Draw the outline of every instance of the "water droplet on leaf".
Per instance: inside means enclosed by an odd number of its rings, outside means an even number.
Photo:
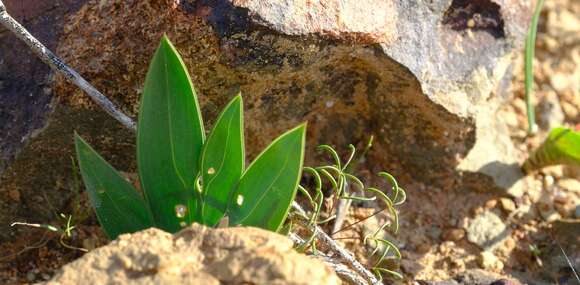
[[[215,169],[212,167],[210,167],[207,171],[208,174],[211,175],[215,174]]]
[[[242,195],[239,195],[238,194],[237,199],[236,201],[237,205],[241,206],[243,202],[244,198]]]
[[[187,225],[188,224],[184,221],[183,221],[179,223],[181,227],[186,227]]]

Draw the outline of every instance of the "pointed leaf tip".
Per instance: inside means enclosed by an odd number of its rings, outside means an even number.
[[[165,32],[162,36],[161,40],[161,44],[171,44],[171,41],[166,33]]]
[[[244,160],[243,111],[241,96],[235,96],[224,109],[220,115],[203,148],[201,163],[203,190],[202,198],[203,202],[202,210],[204,223],[211,226],[215,225],[221,220],[225,213],[230,198],[244,170]]]
[[[166,231],[175,232],[182,228],[181,223],[187,224],[200,221],[198,192],[193,190],[195,186],[195,179],[199,171],[199,161],[205,136],[201,113],[194,88],[183,60],[166,35],[164,35],[150,65],[145,82],[140,106],[137,137],[137,159],[142,188],[158,226]],[[187,205],[187,214],[182,217],[176,217],[175,205]]]

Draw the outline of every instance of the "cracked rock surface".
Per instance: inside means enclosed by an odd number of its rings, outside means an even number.
[[[63,267],[47,284],[217,284],[291,284],[296,285],[305,284],[341,284],[334,271],[320,261],[295,252],[289,239],[275,233],[255,228],[233,228],[213,229],[195,224],[174,235],[152,228],[137,233],[121,235],[118,239],[103,247],[94,250],[75,261]]]

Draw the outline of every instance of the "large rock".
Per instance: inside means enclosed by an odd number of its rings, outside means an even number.
[[[92,0],[69,18],[60,39],[57,53],[131,115],[136,116],[139,98],[149,61],[163,33],[167,33],[183,56],[198,92],[204,116],[210,124],[236,91],[241,88],[245,101],[246,146],[250,157],[254,156],[281,132],[303,121],[309,121],[307,164],[315,161],[314,146],[323,142],[343,147],[350,143],[362,145],[372,134],[376,137],[374,150],[369,154],[369,169],[389,169],[400,178],[413,178],[441,186],[480,189],[508,188],[514,183],[518,175],[511,143],[495,111],[505,98],[496,92],[524,38],[530,10],[523,0],[358,1],[356,5],[340,1],[277,1],[251,0],[183,1],[157,0],[100,1]],[[125,171],[134,171],[133,134],[118,127],[78,89],[59,78],[54,85],[54,92],[60,101],[45,131],[31,142],[3,176],[0,194],[17,189],[27,215],[41,217],[48,210],[38,204],[45,199],[35,187],[43,188],[51,204],[60,209],[71,195],[69,190],[73,131],[77,130],[116,166]],[[0,224],[8,224],[8,218],[0,216]]]
[[[353,5],[338,1],[326,2],[238,0],[234,1],[185,1],[183,11],[170,1],[127,1],[121,4],[110,1],[92,1],[71,19],[59,48],[59,53],[130,113],[136,115],[138,100],[149,60],[162,34],[167,33],[181,52],[197,86],[205,115],[211,121],[239,87],[245,96],[249,154],[255,154],[282,131],[305,120],[309,122],[308,144],[332,143],[342,148],[350,143],[362,143],[371,135],[378,137],[373,160],[383,168],[398,168],[412,174],[414,178],[446,185],[445,178],[458,169],[471,173],[482,171],[487,177],[476,176],[473,180],[488,182],[483,187],[492,187],[491,179],[504,188],[514,181],[505,178],[507,165],[515,162],[512,148],[501,121],[493,118],[503,98],[494,93],[512,61],[513,53],[525,35],[528,8],[523,1],[382,1],[366,0]],[[91,105],[85,95],[61,80],[57,84],[57,94],[72,105]]]
[[[54,213],[61,210],[66,201],[71,197],[71,170],[72,140],[64,141],[65,137],[70,138],[71,127],[62,125],[75,124],[74,114],[69,114],[71,120],[60,121],[52,119],[55,115],[50,69],[28,49],[26,45],[0,25],[0,232],[0,240],[12,233],[8,226],[12,222],[25,220],[44,221]],[[56,49],[66,16],[78,10],[86,0],[56,0],[52,1],[14,0],[2,0],[8,12],[49,48]],[[93,112],[98,116],[100,112]]]
[[[7,30],[0,25],[0,75],[0,174],[2,172],[30,137],[34,135],[35,131],[43,127],[51,110],[51,97],[49,93],[50,82],[46,79],[50,68],[44,64],[21,42]],[[7,10],[37,37],[49,47],[55,49],[58,35],[62,29],[63,15],[78,8],[77,1],[72,0],[44,1],[40,3],[28,1],[4,0]]]
[[[198,225],[193,225],[172,236],[168,233],[153,228],[136,233],[123,235],[108,245],[91,251],[79,259],[63,267],[47,284],[214,284],[329,284],[342,284],[335,273],[321,261],[298,253],[293,248],[293,243],[286,237],[264,230],[253,228],[235,228],[213,229]]]

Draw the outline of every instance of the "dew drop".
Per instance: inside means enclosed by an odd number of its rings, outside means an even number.
[[[237,198],[236,202],[238,206],[241,206],[243,203],[244,197],[242,195],[238,195]]]
[[[188,224],[184,221],[183,221],[178,224],[182,227],[186,227],[187,225]]]
[[[184,218],[187,212],[187,210],[186,206],[182,205],[183,204],[179,204],[175,206],[176,217],[177,216],[179,218]]]
[[[208,174],[211,175],[215,174],[215,169],[212,167],[210,167],[207,171]]]

